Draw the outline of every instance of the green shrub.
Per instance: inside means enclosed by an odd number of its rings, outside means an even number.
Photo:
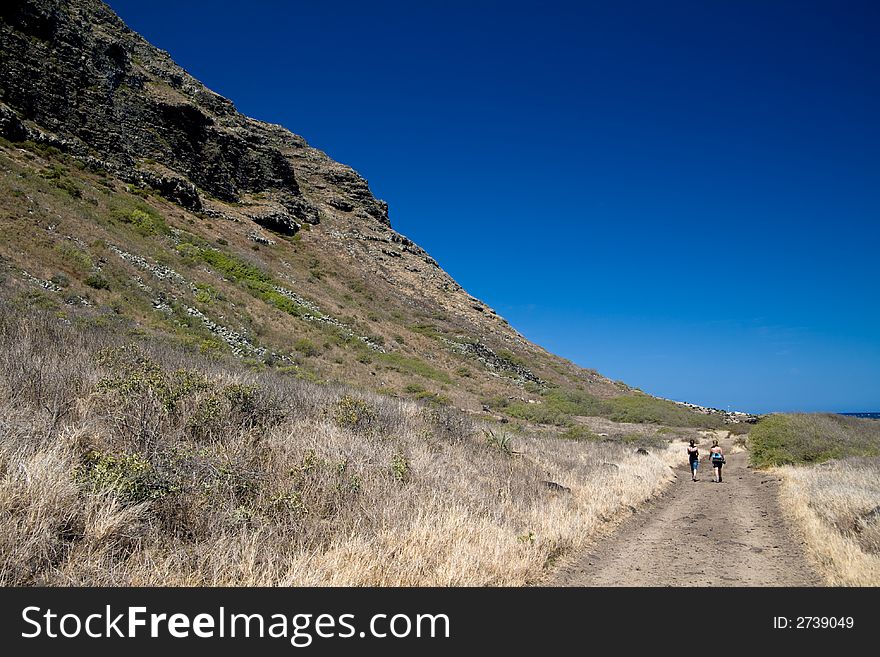
[[[195,296],[196,300],[202,303],[210,303],[219,300],[219,294],[213,286],[204,284],[196,284],[196,292]]]
[[[390,467],[392,475],[397,482],[404,482],[408,480],[410,475],[410,466],[407,460],[401,454],[394,454],[391,459],[391,465]]]
[[[544,403],[549,408],[557,412],[577,416],[605,416],[608,412],[607,402],[578,389],[555,388],[548,391],[543,397]]]
[[[360,432],[365,432],[371,430],[375,426],[377,418],[377,412],[369,403],[362,399],[346,395],[337,401],[333,413],[333,419],[338,426]]]
[[[101,379],[97,385],[98,392],[117,395],[123,399],[149,394],[155,397],[166,411],[172,411],[182,399],[198,391],[205,390],[209,385],[201,373],[181,369],[171,372],[167,372],[149,358],[136,345],[129,345],[118,349],[110,348],[100,351],[97,359],[99,364],[107,368],[112,372],[111,376]]]
[[[249,283],[248,286],[252,292],[259,298],[282,311],[293,316],[298,317],[302,316],[308,313],[307,309],[286,296],[259,283]]]
[[[515,402],[507,404],[504,408],[507,415],[539,424],[545,424],[559,426],[570,426],[572,422],[572,416],[566,412],[562,411],[550,404],[544,403],[531,404],[522,402]]]
[[[427,337],[435,339],[439,339],[443,337],[441,332],[436,326],[429,324],[419,324],[408,327],[413,332],[418,333]]]
[[[550,424],[560,426],[569,426],[571,422],[571,416],[605,416],[608,412],[608,407],[605,402],[581,390],[558,388],[547,391],[540,403],[515,402],[507,404],[506,412],[511,416],[543,424]]]
[[[423,390],[415,394],[415,399],[427,402],[434,405],[447,406],[451,404],[451,400],[447,397],[439,393],[427,390]]]
[[[303,355],[303,356],[312,357],[319,355],[319,349],[311,342],[305,338],[300,338],[295,341],[293,346],[295,350]]]
[[[117,197],[111,206],[111,219],[128,226],[143,236],[149,236],[161,234],[169,234],[170,230],[164,218],[153,208],[140,200],[129,197]]]
[[[150,190],[146,188],[140,187],[128,186],[127,191],[131,194],[144,199],[150,198],[152,194]]]
[[[50,166],[41,174],[44,179],[56,181],[61,179],[67,174],[67,169],[63,166],[59,164],[54,164]]]
[[[524,359],[510,351],[506,349],[500,349],[495,352],[498,357],[504,361],[515,365],[519,365],[524,367],[527,365]]]
[[[187,419],[185,427],[190,436],[195,438],[208,437],[214,434],[220,427],[227,412],[227,408],[220,395],[211,395],[199,401],[195,409]]]
[[[189,242],[179,242],[174,248],[176,253],[178,253],[188,264],[192,264],[199,260],[201,251],[199,247]],[[197,284],[197,288],[202,287]]]
[[[155,458],[155,467],[168,481],[173,482],[173,490],[183,494],[181,499],[184,503],[195,498],[201,498],[216,510],[227,509],[239,511],[246,504],[248,509],[260,490],[258,475],[238,456],[231,453],[218,442],[207,446],[196,446],[182,441],[163,450]],[[168,511],[175,513],[174,507],[168,507]]]
[[[570,440],[581,441],[599,441],[601,437],[584,426],[575,425],[570,427],[564,432],[561,435],[562,438]]]
[[[525,533],[517,536],[517,540],[522,543],[530,544],[534,543],[536,539],[536,535],[533,531],[529,531]]]
[[[200,248],[197,253],[198,257],[207,264],[231,280],[254,283],[270,284],[273,278],[256,266],[222,251],[211,248]]]
[[[281,493],[277,493],[269,499],[263,510],[269,517],[278,518],[282,518],[290,516],[303,516],[308,513],[308,509],[304,501],[300,491],[288,491]]]
[[[41,290],[26,290],[15,297],[14,301],[16,305],[21,307],[22,311],[31,308],[37,308],[45,310],[54,310],[58,308],[58,303],[54,297]]]
[[[108,290],[110,289],[110,284],[108,280],[99,273],[95,272],[90,274],[84,279],[84,283],[88,286],[94,289],[99,290],[103,289]]]
[[[349,461],[345,457],[335,462],[318,456],[314,449],[307,449],[304,454],[300,465],[289,471],[299,490],[322,493],[319,497],[309,498],[323,507],[316,510],[321,517],[328,517],[333,515],[338,502],[348,496],[360,493],[362,486],[362,481],[360,475],[349,471]]]
[[[73,198],[78,199],[82,198],[82,190],[74,181],[67,177],[63,177],[54,181],[55,186],[65,192]]]
[[[228,400],[232,408],[243,414],[250,415],[259,410],[259,388],[255,385],[238,383],[229,385],[223,388],[222,393],[224,397]]]
[[[78,248],[69,242],[65,241],[57,245],[55,249],[60,255],[65,262],[81,271],[89,271],[93,266],[93,262],[91,256],[86,252]]]
[[[724,424],[722,429],[728,430],[732,434],[738,436],[745,436],[750,432],[754,425],[755,424],[744,422],[735,422],[737,423]]]
[[[87,455],[85,462],[78,470],[78,479],[88,485],[93,492],[112,492],[123,502],[129,504],[137,504],[148,501],[160,499],[175,489],[160,477],[150,462],[141,454],[116,454],[94,451]]]
[[[263,390],[252,384],[231,384],[213,392],[200,399],[195,409],[188,417],[185,424],[188,434],[194,438],[209,438],[226,434],[231,429],[250,428],[275,424],[283,418],[283,413],[271,399],[267,399]]]
[[[50,281],[56,285],[63,288],[70,286],[70,280],[65,274],[61,273],[57,273],[51,277]]]

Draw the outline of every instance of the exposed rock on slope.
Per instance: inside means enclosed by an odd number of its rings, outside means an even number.
[[[252,120],[237,113],[231,102],[205,88],[159,50],[128,29],[110,9],[98,1],[46,2],[13,2],[3,6],[2,51],[16,55],[4,58],[0,67],[2,102],[14,109],[25,124],[18,123],[5,108],[4,135],[12,140],[24,133],[56,144],[77,155],[94,157],[97,165],[104,165],[128,180],[143,182],[190,209],[200,209],[200,191],[225,201],[241,201],[242,194],[271,191],[294,220],[316,222],[317,211],[302,197],[291,162],[281,151],[306,147],[303,140],[282,129]]]

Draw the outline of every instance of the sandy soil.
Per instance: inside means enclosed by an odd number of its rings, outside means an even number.
[[[785,521],[778,505],[778,479],[772,475],[747,468],[748,456],[745,452],[734,453],[729,441],[722,441],[727,463],[723,467],[722,483],[712,482],[712,469],[705,460],[709,444],[700,445],[701,459],[697,483],[692,481],[687,466],[684,443],[682,447],[682,464],[667,492],[632,516],[612,535],[559,567],[548,585],[563,586],[817,586],[822,582],[807,563],[802,542]]]

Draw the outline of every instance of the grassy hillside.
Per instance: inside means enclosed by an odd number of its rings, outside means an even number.
[[[832,414],[773,414],[762,418],[750,431],[748,440],[753,464],[760,467],[789,464],[808,464],[854,456],[880,456],[880,422],[872,420]]]
[[[531,402],[501,400],[497,403],[510,415],[533,422],[561,426],[572,426],[576,417],[604,417],[616,422],[643,423],[683,427],[717,428],[723,425],[723,419],[719,416],[698,414],[670,401],[656,398],[637,391],[630,394],[606,398],[601,398],[578,389],[551,387],[541,392],[540,400]]]
[[[671,475],[660,448],[641,455],[627,441],[579,441],[501,430],[453,409],[305,381],[294,371],[254,368],[233,357],[206,358],[167,339],[114,331],[90,322],[58,321],[57,310],[24,312],[21,300],[0,306],[0,585],[317,585],[518,585],[538,581],[558,556],[583,545],[615,516],[655,494]]]
[[[209,359],[233,356],[256,370],[272,369],[307,381],[349,384],[393,397],[454,406],[482,414],[487,419],[512,419],[570,427],[578,417],[599,416],[622,422],[711,427],[722,423],[719,416],[698,414],[670,402],[656,399],[565,361],[527,342],[506,324],[458,289],[434,297],[420,282],[398,280],[410,265],[372,262],[370,252],[350,257],[351,245],[337,237],[346,226],[333,217],[288,236],[263,231],[251,221],[216,218],[212,213],[188,211],[147,189],[126,184],[49,146],[0,141],[0,259],[6,294],[22,304],[48,309],[71,321],[166,338]],[[215,202],[214,206],[233,218],[243,205]],[[357,239],[356,248],[373,242]]]

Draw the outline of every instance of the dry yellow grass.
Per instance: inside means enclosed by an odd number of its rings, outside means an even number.
[[[583,442],[509,433],[476,424],[462,413],[330,386],[318,386],[275,373],[250,371],[235,362],[205,361],[155,343],[123,348],[110,333],[61,325],[48,315],[26,317],[0,306],[0,560],[0,585],[520,585],[539,582],[557,557],[582,546],[616,515],[657,493],[672,475],[661,449],[638,455],[633,444]]]
[[[880,457],[869,458],[851,458],[815,466],[785,466],[777,469],[784,476],[780,494],[782,504],[803,531],[810,556],[829,585],[840,586],[880,586]]]

